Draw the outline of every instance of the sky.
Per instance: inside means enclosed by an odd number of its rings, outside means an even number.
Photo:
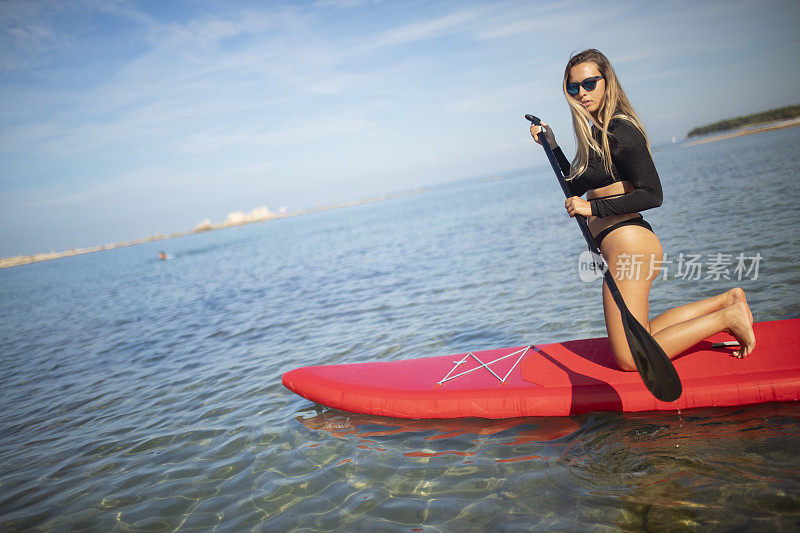
[[[564,67],[571,53],[594,46],[609,56],[654,145],[684,138],[693,127],[735,116],[800,103],[800,4],[797,0],[621,1],[415,1],[325,0],[302,2],[213,0],[179,1],[49,0],[0,0],[0,257],[90,246],[191,229],[205,218],[221,223],[231,211],[249,211],[258,206],[294,211],[462,180],[535,168],[548,164],[540,148],[532,144],[524,114],[533,113],[550,123],[567,154],[575,150],[569,112],[560,88]]]

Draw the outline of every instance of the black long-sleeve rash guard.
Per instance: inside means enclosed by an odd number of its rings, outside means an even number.
[[[663,200],[663,193],[659,177],[643,134],[635,125],[628,120],[614,117],[609,124],[609,141],[612,163],[612,175],[606,172],[600,154],[591,153],[586,170],[574,179],[566,181],[572,196],[581,196],[590,190],[609,185],[617,181],[630,181],[634,187],[633,191],[611,198],[596,199],[590,200],[592,215],[597,217],[633,213],[660,206]],[[554,151],[557,161],[565,176],[569,175],[571,165],[558,146]]]

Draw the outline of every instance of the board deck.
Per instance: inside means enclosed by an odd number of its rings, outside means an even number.
[[[564,416],[593,411],[634,411],[671,410],[800,400],[800,319],[754,323],[757,344],[754,352],[742,360],[730,356],[735,347],[712,347],[713,343],[731,340],[731,335],[720,333],[708,338],[673,360],[683,386],[683,393],[676,402],[660,402],[646,389],[638,373],[617,370],[607,338],[601,338],[473,352],[456,355],[395,361],[301,367],[283,374],[283,384],[292,391],[314,402],[344,411],[403,418],[454,418],[467,417],[500,418],[539,416]]]

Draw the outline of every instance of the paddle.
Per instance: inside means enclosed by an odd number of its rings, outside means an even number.
[[[636,367],[645,385],[656,398],[662,401],[676,401],[682,393],[682,386],[678,375],[670,360],[652,336],[629,311],[609,269],[605,268],[604,279],[621,314],[623,326]],[[553,152],[543,134],[540,139],[542,145],[564,193],[568,198],[572,196]],[[590,231],[585,217],[577,214],[575,218],[590,249],[597,257],[602,257]],[[536,126],[541,126],[540,118],[530,115],[524,117]]]

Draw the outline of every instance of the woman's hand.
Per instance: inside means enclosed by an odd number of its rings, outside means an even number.
[[[582,215],[587,217],[592,215],[591,207],[591,203],[577,196],[573,196],[565,199],[565,207],[570,217],[574,217],[577,215]]]
[[[547,123],[541,121],[541,126],[531,125],[530,130],[531,134],[536,143],[542,144],[539,136],[542,131],[544,131],[544,136],[547,140],[549,145],[550,145],[551,149],[555,149],[558,145],[556,141],[555,137],[552,131],[549,127]]]

